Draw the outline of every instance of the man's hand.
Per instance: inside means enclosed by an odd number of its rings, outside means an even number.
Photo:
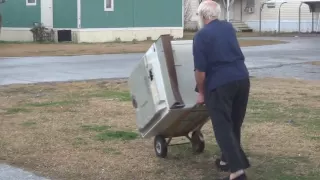
[[[204,104],[204,95],[202,93],[198,93],[197,100],[197,104]]]

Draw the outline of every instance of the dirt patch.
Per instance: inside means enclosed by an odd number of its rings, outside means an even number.
[[[169,148],[169,155],[167,159],[159,159],[155,157],[152,139],[140,139],[136,130],[135,116],[128,93],[126,80],[108,81],[101,80],[99,81],[91,81],[60,83],[45,83],[34,85],[16,85],[0,87],[0,121],[1,125],[0,138],[0,160],[31,170],[54,179],[96,179],[160,179],[208,179],[212,179],[225,175],[214,171],[214,158],[219,155],[219,149],[215,142],[210,123],[206,124],[203,130],[206,141],[206,151],[199,155],[193,155],[189,145],[175,146]],[[249,155],[253,166],[248,172],[253,179],[269,180],[292,179],[311,179],[320,175],[319,168],[320,136],[319,131],[312,131],[299,124],[301,115],[306,116],[303,120],[315,117],[311,116],[319,106],[319,101],[314,98],[317,97],[318,83],[305,81],[274,79],[252,79],[251,99],[246,122],[244,126],[244,146]],[[301,102],[301,107],[308,107],[310,112],[290,110],[295,103],[286,103],[292,101]],[[187,142],[187,140],[177,138],[174,142]],[[288,122],[290,116],[295,122]],[[314,124],[315,128],[320,128],[319,124]]]
[[[60,56],[83,55],[111,54],[132,53],[142,53],[146,51],[151,45],[154,41],[145,41],[141,42],[134,42],[120,43],[116,42],[112,43],[106,43],[84,44],[68,44],[64,43],[60,44],[47,44],[25,43],[0,43],[0,57],[15,57],[38,56]],[[274,40],[239,40],[241,46],[252,46],[269,45],[283,43],[285,42]],[[192,39],[195,33],[186,33],[184,39]]]

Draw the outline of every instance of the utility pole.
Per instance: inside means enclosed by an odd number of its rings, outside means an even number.
[[[2,15],[0,11],[0,32],[1,34],[2,22]],[[7,1],[5,0],[0,0],[0,4],[5,3]]]
[[[227,20],[229,23],[230,19],[229,8],[230,4],[230,0],[227,0]]]

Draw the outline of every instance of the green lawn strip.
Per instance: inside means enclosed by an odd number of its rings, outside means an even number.
[[[100,125],[82,125],[81,128],[86,131],[101,132],[111,128],[110,126]]]
[[[115,130],[117,131],[111,130],[107,130],[103,132],[96,135],[95,138],[96,140],[104,142],[104,141],[113,140],[133,140],[138,138],[140,136],[137,133],[129,131]]]
[[[94,133],[94,139],[102,142],[112,140],[133,140],[139,138],[139,134],[135,132],[131,131],[119,130],[112,129],[112,127],[111,126],[101,125],[81,125],[80,127],[83,131],[92,132]]]
[[[114,148],[108,147],[107,147],[103,149],[103,153],[109,154],[112,155],[121,155],[122,153],[118,150]]]
[[[247,116],[248,122],[275,122],[288,123],[295,126],[299,126],[304,129],[308,128],[308,132],[313,132],[320,131],[320,109],[304,107],[298,105],[292,106],[286,106],[286,105],[269,101],[264,101],[252,98],[251,98],[248,105]]]
[[[251,154],[252,162],[252,167],[248,171],[250,178],[254,179],[265,180],[316,180],[320,175],[320,171],[314,164],[309,161],[308,157],[302,157],[300,156],[294,157],[276,156],[276,157],[265,155]]]
[[[94,97],[98,98],[102,98],[113,99],[121,101],[131,101],[130,93],[126,91],[106,90],[97,90],[91,92],[91,91],[83,93],[75,94],[77,93],[69,94],[68,94],[64,97],[60,97],[64,99],[64,100],[36,102],[31,102],[19,105],[16,106],[11,108],[5,109],[5,114],[27,113],[32,111],[32,108],[51,107],[57,107],[55,106],[61,107],[70,106],[87,102],[87,100]]]
[[[20,124],[25,127],[29,127],[33,126],[37,124],[36,122],[28,121],[24,122]]]
[[[304,138],[308,138],[319,144],[320,148],[320,139],[319,135],[320,129],[319,109],[297,105],[290,106],[275,102],[251,98],[249,101],[246,119],[248,122],[248,126],[251,123],[259,123],[272,122],[282,124],[288,124],[299,128],[304,134]],[[272,157],[264,155],[253,155],[252,157],[256,163],[261,165],[255,166],[249,171],[253,179],[266,180],[316,180],[320,175],[320,169],[310,162],[309,161],[308,157]],[[296,172],[297,168],[302,168],[301,172]]]
[[[5,114],[9,115],[13,114],[24,113],[32,112],[30,111],[32,110],[24,108],[20,107],[15,107],[11,108],[5,109]]]
[[[85,96],[90,97],[106,98],[110,99],[114,99],[122,101],[131,101],[131,97],[129,92],[125,91],[116,91],[112,90],[114,91],[108,90],[104,90],[100,91],[90,92],[86,94],[85,95]]]
[[[25,104],[25,106],[34,107],[45,107],[60,106],[65,106],[74,104],[78,103],[78,101],[72,100],[65,100],[61,101],[53,101],[37,102],[29,103]]]
[[[85,90],[81,92],[67,94],[65,97],[65,98],[70,99],[85,99],[96,98],[109,99],[123,101],[131,101],[131,97],[129,92],[127,91],[114,90],[106,89],[100,88],[102,89],[89,90]]]

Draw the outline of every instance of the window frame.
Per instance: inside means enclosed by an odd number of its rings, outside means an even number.
[[[104,0],[104,11],[108,11],[106,12],[110,11],[114,11],[114,0],[110,0],[111,2],[111,8],[108,8],[106,7],[107,3],[108,0]]]
[[[27,0],[26,1],[26,6],[36,6],[37,4],[37,0],[34,1],[34,3],[27,2],[29,1]]]

